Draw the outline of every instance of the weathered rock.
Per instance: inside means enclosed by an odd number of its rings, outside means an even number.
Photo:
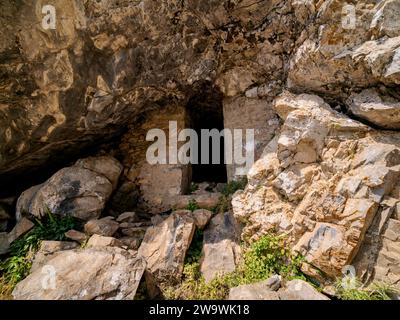
[[[312,286],[308,283],[302,280],[293,280],[286,283],[284,288],[279,290],[278,292],[280,300],[330,300],[329,298],[319,292]]]
[[[376,90],[369,89],[363,91],[359,94],[353,94],[349,99],[347,103],[351,112],[355,115],[381,128],[388,129],[400,129],[400,101],[394,99],[388,96],[381,97]]]
[[[279,300],[279,296],[277,292],[281,285],[281,276],[275,275],[266,280],[248,285],[242,285],[231,289],[229,295],[229,300]]]
[[[11,218],[9,214],[8,215],[8,210],[6,210],[5,206],[3,206],[0,202],[0,232],[4,232],[7,230],[8,222],[10,219]]]
[[[75,242],[57,241],[42,241],[39,249],[36,253],[33,260],[32,265],[30,272],[32,273],[37,270],[44,267],[48,261],[52,259],[62,252],[68,250],[76,249],[79,245]]]
[[[82,250],[69,250],[58,253],[55,257],[46,262],[46,264],[51,272],[43,273],[41,268],[34,271],[25,279],[18,284],[13,292],[14,299],[19,300],[110,300],[131,300],[133,299],[146,266],[145,261],[140,257],[135,256],[132,252],[113,247],[98,247]],[[55,278],[50,278],[52,274]]]
[[[202,254],[200,270],[207,283],[216,277],[216,276],[235,271],[237,263],[239,262],[240,256],[240,247],[239,243],[240,237],[240,231],[235,219],[231,213],[227,212],[228,213],[221,213],[213,218],[204,232],[203,250]]]
[[[228,300],[280,300],[279,295],[276,291],[272,291],[264,282],[259,282],[261,283],[257,283],[249,285],[242,285],[231,289],[230,291]]]
[[[148,229],[138,252],[146,261],[148,270],[158,281],[174,282],[178,281],[182,275],[185,256],[192,240],[195,229],[195,224],[193,218],[185,214],[182,215],[174,213],[161,223]]]
[[[91,220],[86,223],[84,227],[85,233],[89,235],[93,235],[96,234],[101,236],[110,237],[114,235],[119,228],[119,224],[115,221],[114,222],[113,217],[106,217],[101,219]]]
[[[54,214],[59,215],[70,215],[83,220],[88,220],[99,217],[104,208],[106,203],[110,196],[122,170],[121,164],[113,158],[109,157],[98,157],[79,160],[74,166],[62,169],[41,185],[33,187],[23,193],[18,200],[17,207],[17,219],[25,211],[36,216],[41,216],[47,208]]]
[[[220,193],[207,193],[209,194],[191,195],[185,195],[177,196],[172,199],[171,200],[171,206],[176,209],[187,209],[187,208],[191,202],[196,202],[198,206],[199,207],[204,209],[211,210],[215,208],[219,202],[221,195]]]
[[[199,209],[190,213],[196,225],[199,229],[204,229],[211,219],[213,215],[213,214],[211,211],[203,209]]]
[[[118,216],[119,217],[115,220],[120,223],[126,222],[131,223],[138,222],[139,220],[139,218],[135,212],[126,212],[122,214]]]
[[[284,122],[279,134],[266,148],[261,158],[248,173],[249,183],[245,190],[235,193],[232,203],[235,217],[246,224],[242,238],[255,240],[264,234],[273,231],[288,234],[292,249],[301,252],[312,265],[320,269],[333,278],[341,274],[342,268],[351,263],[363,242],[367,231],[380,208],[385,205],[385,196],[389,196],[396,186],[400,172],[400,135],[396,133],[380,133],[369,128],[334,111],[320,97],[308,95],[294,95],[284,92],[275,102],[275,109]],[[305,272],[317,277],[312,268],[306,268]]]
[[[280,280],[278,276],[278,279],[272,279],[248,285],[243,285],[230,289],[229,300],[330,300],[329,298],[319,292],[307,282],[300,280],[293,280],[286,283],[285,286],[279,289],[280,285]],[[273,284],[278,283],[278,285],[273,288],[271,286],[271,281]]]
[[[4,206],[0,204],[0,220],[6,220],[10,219],[10,217],[7,211]]]
[[[92,236],[91,236],[87,243],[87,247],[123,247],[123,243],[119,240],[115,238],[111,237],[107,237],[95,234]]]
[[[124,246],[128,247],[128,249],[134,250],[138,250],[140,246],[142,239],[135,237],[123,237],[118,239],[120,241],[121,241]]]
[[[70,230],[66,232],[65,235],[68,239],[81,243],[81,244],[86,242],[88,238],[88,237],[85,233],[74,230]]]
[[[7,253],[9,249],[11,244],[20,237],[26,233],[34,227],[34,223],[30,221],[30,220],[26,218],[22,218],[8,234],[6,233],[0,233],[0,254],[2,254]]]

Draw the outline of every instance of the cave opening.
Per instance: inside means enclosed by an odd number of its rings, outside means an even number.
[[[222,94],[217,90],[210,86],[204,86],[201,91],[201,94],[197,94],[190,99],[187,105],[188,116],[191,129],[195,130],[199,139],[197,147],[199,164],[192,164],[192,182],[197,183],[204,182],[227,183],[227,172],[225,162],[225,154],[224,137],[220,138],[219,148],[213,149],[212,139],[208,138],[209,151],[207,156],[201,146],[206,138],[204,135],[202,138],[202,130],[211,130],[215,129],[221,132],[224,128],[223,106],[222,99]],[[219,159],[218,163],[213,163],[213,157],[217,158],[219,150]],[[208,162],[203,160],[208,158]]]

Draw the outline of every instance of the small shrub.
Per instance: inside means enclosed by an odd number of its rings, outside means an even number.
[[[339,299],[344,300],[392,300],[391,296],[398,293],[396,289],[390,285],[380,282],[373,283],[367,287],[363,287],[362,283],[357,279],[345,279],[347,278],[337,281],[336,286],[336,295]]]
[[[196,200],[195,199],[191,199],[189,202],[189,204],[187,206],[187,210],[189,210],[193,212],[194,211],[198,209],[200,209],[200,208]]]

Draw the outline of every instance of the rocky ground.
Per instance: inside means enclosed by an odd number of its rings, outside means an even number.
[[[204,1],[106,0],[100,1],[54,0],[58,18],[55,30],[42,30],[41,0],[1,2],[0,25],[3,32],[0,43],[0,293],[8,299],[113,299],[214,297],[232,299],[280,299],[397,298],[400,287],[400,11],[400,0],[288,0],[256,1],[248,0]],[[199,121],[193,114],[222,118],[224,128],[256,128],[255,162],[242,185],[233,165],[227,165],[228,183],[192,183],[190,165],[149,165],[146,161],[146,132],[152,128],[166,128],[169,120],[177,121],[178,130]],[[350,291],[337,283],[349,272],[356,283]]]

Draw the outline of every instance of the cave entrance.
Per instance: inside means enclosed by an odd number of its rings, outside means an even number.
[[[199,164],[192,164],[192,182],[198,183],[203,182],[227,183],[227,172],[225,162],[225,156],[224,137],[221,138],[219,146],[219,150],[220,160],[218,164],[213,164],[213,156],[218,156],[213,154],[212,139],[209,138],[209,148],[208,156],[206,154],[202,154],[202,144],[205,137],[202,137],[202,129],[212,130],[213,129],[217,129],[220,133],[224,128],[222,93],[209,86],[207,86],[202,89],[200,94],[195,96],[190,99],[187,105],[187,109],[189,118],[189,123],[191,128],[196,131],[199,140],[198,143],[198,154]],[[201,161],[202,158],[208,158],[208,165],[204,163],[207,161]]]

